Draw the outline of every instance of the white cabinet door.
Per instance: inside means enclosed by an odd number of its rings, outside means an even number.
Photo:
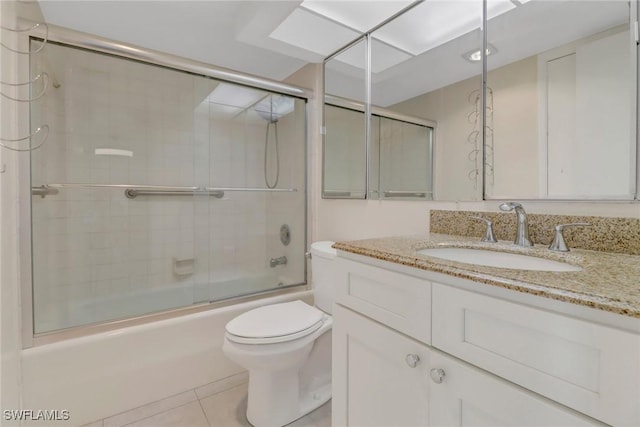
[[[430,390],[430,425],[435,427],[454,426],[492,427],[509,426],[525,427],[556,426],[603,426],[605,425],[574,412],[555,403],[476,368],[436,351],[431,351],[431,365],[433,369],[441,369],[445,375],[441,383],[432,383]]]
[[[415,427],[428,425],[428,380],[429,350],[425,345],[341,306],[337,304],[334,309],[333,346],[333,389],[332,420],[334,426],[399,426],[408,426]]]
[[[618,426],[640,426],[640,335],[536,308],[510,302],[444,285],[433,283],[432,288],[432,341],[434,347],[530,390],[601,421]]]

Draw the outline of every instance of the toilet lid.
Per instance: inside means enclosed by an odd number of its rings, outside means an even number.
[[[229,334],[239,337],[251,339],[266,339],[293,335],[297,337],[306,335],[320,327],[324,315],[321,311],[301,301],[293,301],[291,302],[268,305],[254,309],[235,318],[226,324],[226,330]]]

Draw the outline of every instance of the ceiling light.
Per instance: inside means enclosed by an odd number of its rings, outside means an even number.
[[[477,50],[470,51],[462,55],[467,61],[472,62],[478,62],[482,60],[481,49],[475,49]],[[488,56],[496,53],[497,49],[492,45],[488,44],[487,47],[486,52],[486,56]]]

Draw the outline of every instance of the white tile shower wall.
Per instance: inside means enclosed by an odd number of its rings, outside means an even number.
[[[141,296],[145,291],[180,286],[182,298],[155,308],[159,310],[227,296],[224,289],[218,294],[205,285],[237,279],[241,275],[256,276],[275,273],[268,268],[267,218],[277,211],[302,219],[303,203],[268,205],[268,194],[251,192],[227,192],[222,199],[206,196],[157,196],[126,199],[122,189],[61,189],[58,195],[32,199],[35,319],[37,332],[141,313],[111,312],[75,309],[124,295]],[[264,187],[263,162],[266,122],[250,111],[236,111],[233,117],[223,116],[206,99],[218,82],[181,73],[52,45],[49,60],[62,88],[49,91],[33,115],[34,121],[46,114],[52,129],[50,142],[32,157],[32,182],[34,186],[53,183],[131,184],[183,186]],[[280,125],[281,185],[302,187],[305,174],[293,167],[299,163],[302,170],[304,145],[299,137],[288,146],[285,140],[296,130],[284,118]],[[173,268],[175,260],[195,259],[193,274],[177,275]],[[132,156],[95,156],[96,148],[112,148],[132,151]],[[296,233],[304,234],[304,224],[296,224]],[[73,311],[94,317],[81,320]],[[305,200],[302,188],[294,200]],[[296,118],[305,120],[302,107]],[[267,282],[275,285],[279,280],[275,277]]]

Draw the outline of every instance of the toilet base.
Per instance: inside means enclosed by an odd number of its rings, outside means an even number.
[[[308,414],[323,405],[331,399],[331,381],[304,392],[300,396],[297,371],[290,375],[281,371],[274,375],[264,372],[254,372],[250,372],[248,404],[246,417],[249,423],[256,427],[282,427]],[[272,392],[278,390],[276,394]],[[266,391],[271,391],[267,395]]]

